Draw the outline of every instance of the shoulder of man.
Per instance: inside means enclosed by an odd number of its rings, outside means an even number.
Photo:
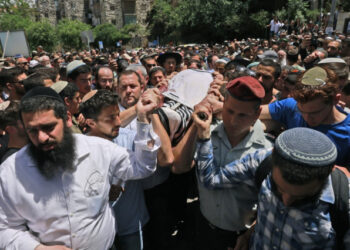
[[[350,174],[347,169],[342,167],[336,166],[333,170],[331,174],[332,182],[332,187],[334,192],[335,200],[334,204],[330,208],[330,214],[331,218],[332,226],[336,232],[337,248],[342,250],[343,243],[343,239],[346,233],[349,229],[349,182]]]

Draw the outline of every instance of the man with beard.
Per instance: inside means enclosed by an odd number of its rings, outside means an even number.
[[[259,64],[257,67],[256,77],[265,89],[265,96],[262,101],[262,104],[267,104],[273,102],[275,99],[273,92],[274,86],[280,75],[281,71],[281,67],[277,62],[272,59],[268,58],[264,58]]]
[[[1,77],[4,81],[0,84],[5,86],[8,89],[9,95],[8,99],[12,101],[13,100],[20,100],[22,96],[23,96],[25,92],[24,88],[23,81],[27,76],[22,68],[18,67],[13,67],[15,68],[12,68],[1,71]]]
[[[159,146],[158,138],[151,133],[151,127],[146,114],[157,105],[153,103],[143,103],[139,109],[139,133],[135,140],[135,154],[104,139],[76,134],[72,135],[68,127],[71,123],[62,99],[52,88],[37,87],[26,94],[21,100],[20,111],[22,121],[30,144],[8,158],[0,167],[0,248],[11,249],[59,250],[74,249],[109,249],[112,245],[115,233],[115,219],[112,211],[108,203],[108,196],[111,185],[130,179],[144,178],[149,175],[155,170],[157,150]]]
[[[112,90],[114,79],[113,72],[109,66],[99,66],[101,67],[97,68],[95,76],[95,84],[97,89],[103,89]]]

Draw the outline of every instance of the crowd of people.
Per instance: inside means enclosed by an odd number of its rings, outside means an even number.
[[[119,250],[198,249],[204,250],[283,249],[350,249],[350,114],[350,37],[342,34],[327,35],[321,32],[311,33],[307,30],[299,35],[286,32],[271,33],[270,40],[251,38],[227,41],[223,44],[156,47],[133,50],[100,51],[94,48],[89,51],[46,53],[41,45],[28,57],[19,56],[6,58],[0,62],[1,101],[0,106],[0,249],[15,250],[115,249]],[[182,98],[172,98],[176,93],[185,92],[189,102],[199,97],[204,90],[205,95],[192,106]]]

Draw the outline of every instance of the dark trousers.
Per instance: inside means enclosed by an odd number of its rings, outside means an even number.
[[[183,236],[183,224],[185,220],[186,209],[187,205],[186,202],[191,182],[193,185],[193,171],[179,175],[170,174],[169,178],[163,183],[145,191],[145,199],[150,217],[150,221],[146,225],[144,229],[144,250],[184,249],[179,247],[179,242]]]
[[[207,221],[199,210],[197,214],[196,237],[196,249],[201,250],[227,250],[229,247],[234,248],[236,241],[238,237],[241,233],[225,230],[216,227]]]

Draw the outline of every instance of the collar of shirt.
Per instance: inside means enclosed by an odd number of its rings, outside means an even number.
[[[266,139],[261,122],[260,120],[257,120],[246,137],[236,146],[235,145],[235,149],[241,149],[250,148],[254,143],[257,144],[264,146],[265,144]],[[217,126],[213,131],[212,133],[217,135],[220,139],[221,138],[226,147],[230,148],[232,147],[229,141],[227,136],[222,121],[222,123]]]

